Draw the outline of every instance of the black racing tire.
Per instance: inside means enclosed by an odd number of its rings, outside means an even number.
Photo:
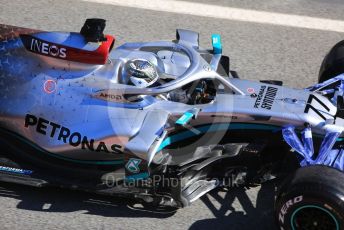
[[[320,83],[330,79],[339,75],[340,74],[344,73],[344,40],[335,45],[325,57],[322,63],[320,68],[318,82]]]
[[[300,168],[282,184],[275,203],[275,215],[279,228],[285,230],[297,230],[301,229],[310,230],[339,230],[344,229],[344,173],[338,170],[325,166],[310,166],[308,167]]]

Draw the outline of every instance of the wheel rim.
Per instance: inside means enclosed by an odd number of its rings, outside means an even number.
[[[295,210],[291,217],[291,225],[293,230],[305,229],[310,230],[328,230],[332,229],[339,230],[339,223],[334,215],[328,210],[324,208],[318,206],[312,205],[308,205],[300,207],[299,208]]]

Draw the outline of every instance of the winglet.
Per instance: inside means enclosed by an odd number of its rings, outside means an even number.
[[[221,36],[218,34],[212,34],[212,39],[213,53],[216,54],[222,54],[222,49]]]
[[[192,118],[196,118],[198,113],[201,110],[197,108],[193,108],[193,109],[186,111],[175,123],[178,125],[183,126],[187,124]]]

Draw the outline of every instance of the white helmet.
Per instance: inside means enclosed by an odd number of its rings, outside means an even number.
[[[133,84],[138,87],[143,88],[148,87],[154,84],[158,79],[159,78],[155,67],[152,63],[147,60],[141,59],[133,59],[135,60],[131,60],[126,63],[126,72],[132,84]]]

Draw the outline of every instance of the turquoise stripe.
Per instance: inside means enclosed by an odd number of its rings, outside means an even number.
[[[256,130],[277,131],[281,129],[281,127],[280,126],[264,124],[244,123],[233,123],[229,124],[215,124],[207,125],[195,128],[197,130],[202,134],[208,132],[212,132],[230,130],[246,129],[251,130]],[[166,138],[161,144],[157,151],[158,152],[165,148],[166,147],[172,144],[192,137],[196,135],[195,133],[189,130],[171,136]],[[343,141],[344,139],[344,138],[337,138],[337,141]],[[320,138],[324,136],[322,135],[316,135],[316,134],[313,136],[319,136]]]
[[[332,219],[334,222],[336,226],[336,230],[339,230],[340,228],[339,223],[335,216],[328,210],[324,208],[314,205],[304,205],[306,206],[302,206],[295,210],[292,215],[290,221],[291,227],[292,225],[292,230],[296,230],[297,229],[295,225],[295,215],[301,210],[307,208],[313,208],[321,210],[328,214]]]
[[[124,164],[124,160],[120,159],[122,160],[105,161],[101,161],[85,160],[78,160],[69,158],[55,154],[48,152],[44,152],[44,153],[53,157],[58,158],[62,160],[64,160],[76,163],[85,164],[103,165],[115,165]]]
[[[135,175],[126,176],[125,180],[130,182],[130,181],[142,179],[145,179],[149,177],[149,173],[147,172],[143,172],[145,173],[133,174]]]
[[[224,131],[228,130],[247,129],[256,130],[260,130],[275,131],[280,129],[281,127],[279,126],[263,124],[236,123],[226,124],[221,123],[223,124],[215,124],[207,125],[195,128],[197,130],[202,134],[208,132]],[[189,130],[171,136],[166,138],[162,143],[158,149],[157,151],[160,151],[169,145],[183,140],[192,137],[196,135],[195,133]]]

